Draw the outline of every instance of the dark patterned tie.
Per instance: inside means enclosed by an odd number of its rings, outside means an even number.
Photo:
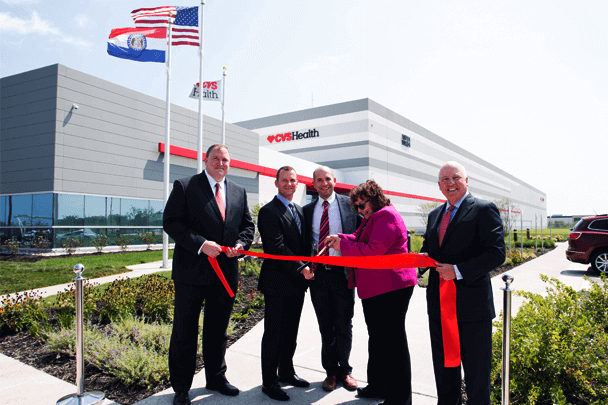
[[[292,204],[294,203],[289,203],[289,207],[292,215],[293,216],[298,228],[300,235],[301,233],[301,222],[294,205]]]
[[[328,208],[329,204],[326,200],[323,203],[323,211],[321,219],[319,237],[319,252],[321,252],[325,245],[325,240],[329,235],[329,227]],[[328,248],[323,255],[329,255]]]
[[[216,183],[216,188],[215,199],[219,208],[223,221],[225,221],[225,205],[220,191],[220,187],[219,183]]]
[[[455,205],[451,205],[447,210],[442,219],[439,230],[439,245],[441,246],[444,237],[451,218],[451,213],[455,207]]]

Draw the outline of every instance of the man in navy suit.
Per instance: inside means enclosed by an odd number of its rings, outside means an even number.
[[[232,291],[237,292],[239,275],[236,249],[248,250],[252,242],[254,233],[254,224],[250,216],[245,189],[226,178],[230,164],[230,153],[225,145],[215,144],[207,150],[204,172],[185,179],[176,180],[165,208],[163,218],[163,229],[175,242],[172,269],[172,277],[175,287],[175,299],[174,318],[169,354],[170,381],[175,392],[174,405],[190,405],[189,392],[195,372],[199,316],[204,302],[203,355],[207,388],[231,396],[238,395],[239,390],[227,381],[225,375],[226,370],[225,355],[227,339],[226,333],[234,301],[229,295],[210,264],[208,257],[216,258]],[[221,246],[231,247],[225,254],[221,254]]]
[[[441,312],[446,303],[440,301],[440,284],[451,283],[455,284],[457,331],[459,340],[461,364],[464,370],[468,405],[490,404],[490,387],[492,318],[496,317],[489,271],[503,264],[505,257],[505,246],[502,222],[496,204],[473,197],[468,191],[468,178],[463,166],[455,162],[448,162],[440,168],[438,186],[448,201],[430,213],[421,251],[436,261],[437,267],[430,270],[427,292],[427,304],[434,370],[439,404],[453,405],[461,403],[461,365],[445,367]]]
[[[348,390],[352,391],[358,388],[357,382],[352,375],[352,367],[349,362],[352,345],[352,320],[354,313],[354,288],[348,288],[348,279],[349,267],[317,265],[313,276],[304,271],[306,278],[314,278],[310,285],[311,299],[315,309],[322,340],[321,361],[327,375],[321,387],[326,391],[333,391],[339,381]],[[307,233],[307,241],[312,245],[320,246],[320,236],[323,211],[327,211],[328,235],[334,235],[338,233],[351,234],[356,230],[361,220],[352,209],[349,197],[336,194],[334,190],[336,179],[331,168],[321,165],[313,173],[313,185],[319,194],[318,198],[305,206],[304,211]],[[341,255],[341,253],[329,248],[328,255]]]
[[[264,332],[261,345],[262,391],[274,400],[286,401],[291,398],[277,383],[282,382],[299,387],[308,387],[309,383],[296,375],[293,362],[300,319],[306,290],[309,285],[299,269],[303,264],[302,262],[265,259],[261,268],[258,289],[264,294],[265,302]],[[298,183],[296,171],[291,166],[284,166],[277,171],[275,185],[278,190],[277,196],[259,210],[258,225],[265,253],[276,255],[295,256],[308,256],[309,250],[304,235],[304,219],[301,207],[292,202]]]

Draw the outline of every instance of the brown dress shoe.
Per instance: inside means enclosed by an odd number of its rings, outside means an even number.
[[[357,382],[351,374],[347,374],[343,376],[342,376],[341,380],[342,380],[344,388],[348,390],[348,391],[352,391],[357,390],[358,386]]]
[[[330,392],[336,389],[337,384],[337,380],[336,376],[327,376],[324,381],[322,385],[322,388],[326,391]]]

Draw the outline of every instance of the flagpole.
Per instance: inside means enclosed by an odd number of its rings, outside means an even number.
[[[199,130],[197,156],[197,173],[201,173],[203,170],[203,111],[203,97],[202,92],[204,84],[203,79],[203,29],[204,7],[204,0],[201,0],[201,12],[199,28],[200,34],[200,46],[199,50],[200,58],[199,90]]]
[[[223,71],[222,92],[222,144],[226,146],[225,135],[225,94],[226,72],[226,67],[223,67]]]
[[[171,14],[168,20],[169,41],[168,39],[167,68],[166,108],[166,125],[165,142],[164,165],[164,206],[166,206],[169,196],[170,161],[170,90],[171,68],[171,53],[172,31]],[[163,259],[161,268],[165,269],[169,268],[168,259],[168,234],[163,231]]]

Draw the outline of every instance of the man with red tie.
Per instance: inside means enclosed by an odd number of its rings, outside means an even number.
[[[310,284],[311,296],[318,322],[322,340],[321,357],[322,365],[326,372],[326,378],[321,386],[327,392],[335,390],[338,383],[348,390],[353,391],[359,387],[352,373],[352,367],[349,362],[352,345],[352,319],[354,315],[354,288],[348,288],[348,279],[349,269],[341,266],[315,265],[314,276],[308,272],[303,272],[308,279],[313,279]],[[361,220],[350,206],[350,198],[334,193],[336,179],[332,169],[326,166],[320,166],[313,173],[313,185],[318,193],[318,198],[305,206],[304,211],[308,243],[317,246],[320,253],[323,249],[325,238],[338,233],[350,234],[356,230]],[[341,256],[341,252],[332,249],[326,249],[324,254]]]
[[[170,381],[175,392],[174,405],[189,405],[190,401],[188,393],[195,373],[199,317],[204,301],[203,352],[207,389],[230,396],[239,395],[239,390],[228,382],[225,376],[226,369],[225,356],[227,337],[226,333],[234,301],[229,295],[209,262],[208,257],[216,258],[232,291],[237,292],[239,274],[236,250],[249,250],[254,234],[254,224],[250,216],[245,189],[226,178],[230,165],[230,154],[226,145],[214,144],[207,151],[204,172],[191,177],[175,181],[174,186],[165,208],[163,218],[163,229],[176,242],[172,266],[172,277],[175,287],[174,319],[169,352]],[[231,247],[226,253],[221,253],[221,246]]]
[[[468,178],[463,166],[455,162],[448,162],[440,168],[438,186],[448,201],[430,213],[421,252],[436,260],[437,267],[430,270],[427,292],[427,303],[433,362],[439,405],[453,405],[461,403],[461,363],[464,370],[468,405],[490,404],[490,384],[492,319],[496,316],[489,272],[504,263],[505,257],[505,248],[503,228],[498,208],[493,203],[473,197],[468,191]]]

